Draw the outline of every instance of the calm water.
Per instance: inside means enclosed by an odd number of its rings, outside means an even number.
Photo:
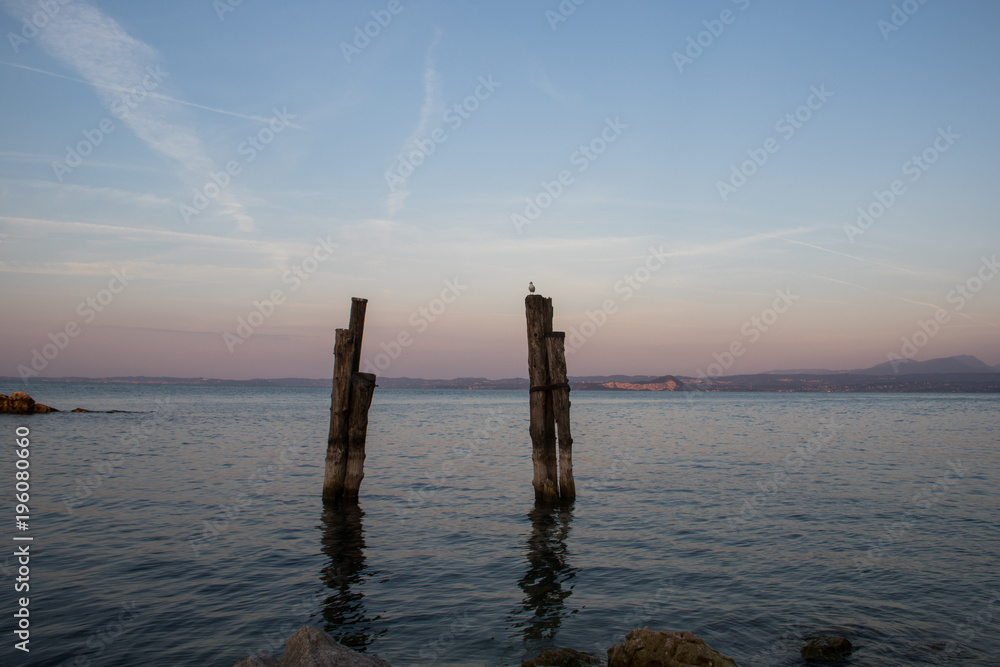
[[[534,507],[525,392],[377,390],[372,412],[360,509],[323,510],[320,495],[330,393],[323,389],[247,389],[65,384],[32,386],[34,397],[55,407],[142,410],[143,414],[57,414],[27,418],[0,417],[3,437],[11,443],[16,425],[30,424],[32,441],[31,654],[13,651],[9,614],[0,663],[38,665],[230,665],[253,651],[280,653],[284,638],[304,623],[318,624],[347,643],[400,665],[513,665],[555,644],[602,653],[634,626],[691,630],[742,665],[797,665],[802,638],[828,631],[847,635],[857,648],[850,665],[996,665],[1000,660],[1000,458],[997,454],[999,395],[722,394],[575,393],[572,398],[578,499],[572,508]],[[13,608],[14,558],[3,559],[4,609]],[[4,468],[13,471],[12,447],[4,447]]]

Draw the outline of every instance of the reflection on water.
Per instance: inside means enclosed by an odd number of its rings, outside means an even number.
[[[524,594],[519,607],[513,614],[512,626],[522,631],[524,643],[549,642],[555,638],[567,613],[565,609],[565,601],[572,593],[574,579],[577,569],[569,565],[566,541],[570,532],[573,513],[573,504],[556,504],[537,502],[528,515],[532,526],[526,544],[527,570],[518,583]]]
[[[324,629],[340,643],[356,650],[363,651],[384,631],[376,632],[372,626],[379,617],[370,618],[366,616],[362,583],[373,574],[365,565],[365,545],[362,521],[364,512],[356,502],[325,503],[322,518],[322,551],[330,558],[320,572],[320,579],[329,591],[323,602],[322,615],[325,621]]]

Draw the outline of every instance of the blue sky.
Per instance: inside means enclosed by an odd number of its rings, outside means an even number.
[[[333,329],[346,324],[351,296],[369,298],[364,357],[382,376],[525,376],[523,301],[528,279],[555,302],[555,329],[578,332],[569,360],[570,373],[729,374],[799,367],[857,368],[885,361],[893,354],[921,359],[968,353],[1000,365],[1000,281],[996,279],[1000,73],[1000,6],[993,2],[628,2],[306,2],[3,2],[1,8],[0,275],[3,279],[0,375],[172,375],[240,378],[330,375]],[[865,229],[857,225],[859,207],[874,213]]]

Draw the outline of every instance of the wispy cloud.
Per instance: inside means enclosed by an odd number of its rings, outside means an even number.
[[[668,253],[668,256],[724,255],[748,245],[756,244],[774,239],[790,240],[784,237],[803,233],[814,230],[804,227],[796,227],[796,228],[774,232],[769,232],[737,237],[716,242],[682,249]]]
[[[244,119],[267,123],[271,118],[240,113],[228,110],[211,107],[176,98],[153,91],[145,93],[150,97],[156,99]],[[43,74],[54,77],[102,88],[107,90],[125,93],[132,91],[134,87],[129,87],[118,85],[97,83],[21,64],[0,61],[0,64],[7,66]],[[298,129],[304,129],[299,124],[289,122],[289,126]]]
[[[543,70],[538,69],[535,73],[528,81],[549,98],[559,104],[568,107],[578,106],[582,100],[582,96],[577,93],[568,94],[556,88]]]
[[[0,162],[13,162],[31,164],[47,164],[63,159],[64,155],[52,154],[40,154],[11,151],[0,151]],[[135,171],[158,171],[153,167],[124,162],[117,163],[93,160],[87,162],[88,167],[94,167]],[[15,182],[14,179],[0,179],[6,182]],[[21,184],[28,182],[20,179]],[[48,185],[57,185],[49,181]],[[61,184],[66,187],[70,184]]]
[[[61,184],[49,181],[33,179],[20,179],[16,180],[0,179],[0,184],[5,186],[10,183],[16,183],[21,189],[28,188],[44,191],[43,196],[54,198],[60,197],[75,201],[90,200],[128,204],[130,206],[172,207],[176,204],[172,200],[149,193],[138,193],[105,186],[80,185],[65,183]],[[122,165],[109,165],[101,163],[94,163],[104,166],[116,166],[120,168],[126,168]]]
[[[436,31],[435,36],[426,53],[423,77],[424,98],[417,127],[403,144],[393,162],[393,166],[407,153],[416,147],[418,141],[426,139],[434,128],[434,121],[441,118],[444,112],[444,106],[441,88],[441,78],[435,67],[434,52],[440,41],[441,35],[440,31]],[[411,193],[405,182],[390,194],[387,202],[388,216],[390,219],[400,210]]]
[[[920,272],[897,266],[834,250],[806,242],[789,239],[781,239],[789,243],[800,245],[828,253],[881,267],[890,269],[897,272],[912,274],[919,274]]]
[[[104,266],[118,248],[121,255],[129,257],[130,266],[145,267],[148,274],[180,280],[192,280],[205,274],[192,261],[200,258],[217,279],[219,270],[247,271],[252,267],[251,275],[270,275],[287,270],[289,264],[310,253],[314,245],[313,240],[260,240],[209,235],[180,231],[86,222],[0,216],[0,222],[10,225],[4,231],[21,230],[15,236],[52,239],[49,255],[56,255],[59,241],[83,247],[97,247],[94,262],[79,262],[80,251],[75,248],[66,261],[32,262],[8,262],[0,266],[0,271],[6,272],[75,275],[94,273],[93,266]],[[156,261],[144,262],[136,260],[136,248],[155,247]]]
[[[91,85],[106,108],[111,109],[120,96],[121,91],[136,87],[160,66],[160,57],[152,47],[130,36],[115,20],[87,2],[73,0],[61,6],[60,11],[51,15],[48,23],[35,38],[45,52],[77,72],[83,81]],[[132,110],[122,121],[139,138],[155,151],[176,161],[183,169],[183,177],[189,182],[198,183],[215,167],[197,135],[185,122],[177,107],[175,98],[165,98],[161,92],[159,97],[153,96]],[[42,0],[5,0],[6,9],[16,17],[44,12]],[[224,209],[236,222],[241,230],[251,231],[254,223],[228,191]]]
[[[851,287],[884,297],[897,300],[902,302],[930,308],[936,311],[947,311],[950,309],[934,303],[912,299],[877,290],[858,284],[822,275],[812,274],[812,277],[834,283]],[[955,314],[968,320],[978,325],[1000,328],[1000,324],[982,320],[963,312],[954,311]]]

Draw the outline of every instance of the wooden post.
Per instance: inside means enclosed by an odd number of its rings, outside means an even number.
[[[565,332],[552,332],[546,337],[547,351],[547,359],[555,422],[558,429],[558,467],[560,500],[574,500],[576,495],[572,461],[572,438],[570,426],[570,411],[569,388],[565,355]]]
[[[322,497],[326,500],[336,500],[345,496],[356,498],[363,474],[364,450],[367,425],[367,411],[370,405],[375,382],[375,375],[359,373],[364,323],[367,300],[355,297],[352,301],[349,329],[336,329],[334,374],[331,398],[331,417]],[[363,412],[363,420],[357,415],[359,409]],[[358,404],[354,404],[355,394],[359,397]]]
[[[559,500],[557,477],[556,440],[552,396],[548,389],[549,381],[546,335],[552,332],[552,303],[550,299],[530,293],[525,299],[528,343],[530,421],[529,430],[532,439],[533,479],[536,500],[552,502]]]
[[[337,329],[334,353],[335,357],[333,383],[331,398],[331,415],[323,490],[323,498],[334,499],[339,497],[344,484],[348,450],[349,403],[350,399],[351,366],[354,355],[353,337],[348,329]]]
[[[360,366],[362,342],[367,300],[363,298],[353,297],[350,315],[349,326],[349,330],[352,336],[354,343],[354,349],[351,361],[351,374],[360,372]]]
[[[352,378],[347,455],[342,497],[348,500],[358,499],[361,482],[364,477],[365,444],[368,421],[368,413],[376,384],[376,375],[369,373],[355,373]]]

